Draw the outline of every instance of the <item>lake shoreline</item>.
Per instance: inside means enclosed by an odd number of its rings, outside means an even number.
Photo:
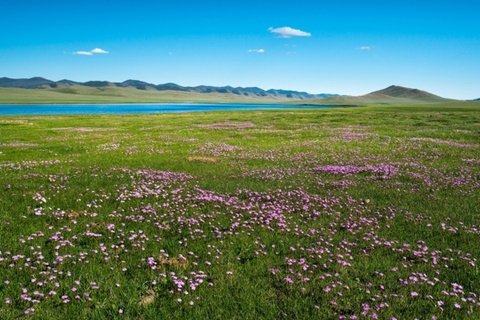
[[[301,105],[279,104],[262,104],[228,103],[144,103],[92,104],[0,104],[0,115],[5,116],[37,116],[60,115],[107,115],[150,114],[182,113],[224,111],[255,111],[278,110],[287,110],[318,109],[337,108],[343,106],[329,105]]]

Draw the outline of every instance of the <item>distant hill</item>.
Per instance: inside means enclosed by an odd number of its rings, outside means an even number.
[[[438,96],[422,90],[409,88],[398,86],[393,85],[389,87],[378,91],[376,91],[371,93],[367,95],[373,97],[378,95],[382,96],[382,95],[395,98],[401,98],[415,100],[423,100],[427,101],[438,100],[443,100],[444,98]]]
[[[2,77],[4,78],[0,78],[0,87],[19,88],[29,88],[29,89],[45,87],[45,86],[49,86],[55,83],[55,82],[40,77],[36,77],[28,79],[14,79],[8,78]]]
[[[241,97],[267,99],[299,100],[314,99],[321,99],[336,96],[335,94],[313,94],[290,90],[275,90],[277,89],[266,90],[255,87],[236,87],[226,86],[222,87],[208,86],[203,85],[191,87],[185,87],[174,83],[156,84],[131,79],[120,83],[116,82],[100,81],[77,82],[65,79],[57,82],[42,78],[36,77],[37,78],[23,79],[0,78],[0,87],[9,88],[40,89],[54,90],[63,93],[74,93],[75,90],[82,91],[80,87],[85,87],[101,89],[116,88],[131,88],[144,91],[176,91],[186,93],[201,93],[231,95]]]
[[[320,100],[316,100],[310,101],[310,103],[321,104],[350,105],[386,104],[428,103],[432,103],[445,101],[449,101],[449,100],[425,91],[393,85],[392,86],[360,96],[339,96],[331,97]]]

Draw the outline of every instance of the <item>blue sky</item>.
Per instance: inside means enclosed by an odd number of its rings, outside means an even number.
[[[36,1],[2,0],[0,7],[0,76],[15,77],[41,76],[54,80],[66,78],[79,81],[96,80],[122,81],[131,78],[157,83],[173,82],[183,85],[225,85],[291,89],[320,93],[362,94],[394,84],[420,88],[447,97],[467,99],[480,97],[480,2],[476,1],[319,1],[157,1],[105,1]],[[96,47],[109,53],[91,53]]]

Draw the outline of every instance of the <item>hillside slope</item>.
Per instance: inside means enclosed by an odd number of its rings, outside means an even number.
[[[428,101],[441,100],[445,99],[441,97],[428,92],[417,89],[408,88],[399,86],[392,85],[390,87],[377,91],[371,93],[367,95],[373,96],[376,95],[383,95],[389,97],[406,99],[413,100],[421,100]]]
[[[29,89],[33,92],[13,90],[9,91],[2,90],[5,96],[2,101],[23,103],[27,101],[35,101],[35,96],[52,99],[48,101],[50,102],[74,101],[78,102],[96,100],[89,97],[84,97],[80,95],[101,96],[101,101],[122,102],[152,102],[175,101],[179,98],[188,101],[213,101],[220,97],[222,101],[256,101],[260,102],[317,99],[335,96],[331,94],[312,94],[305,92],[289,90],[280,90],[274,89],[266,90],[256,87],[235,87],[227,86],[219,87],[202,85],[193,87],[185,87],[174,83],[156,84],[131,79],[121,82],[98,81],[78,82],[65,79],[56,82],[43,78],[38,77],[27,79],[0,78],[0,88],[21,89]],[[22,92],[22,96],[18,97],[18,92]],[[72,97],[65,97],[69,93]]]
[[[166,83],[157,85],[137,80],[129,80],[119,83],[104,81],[90,81],[81,83],[65,79],[56,82],[40,77],[26,79],[20,79],[0,78],[0,103],[6,104],[11,103],[153,103],[171,102],[217,103],[278,103],[357,106],[362,105],[379,105],[426,104],[444,102],[453,102],[457,100],[446,99],[425,91],[398,86],[392,86],[360,96],[355,96],[324,94],[312,94],[304,92],[288,90],[265,90],[255,87],[234,87],[228,86],[220,87],[206,86],[186,87],[173,83]]]
[[[170,102],[175,103],[263,103],[284,103],[297,100],[269,96],[265,97],[251,96],[241,96],[229,94],[213,93],[202,93],[179,91],[166,90],[164,91],[140,90],[133,88],[121,88],[115,87],[97,88],[74,85],[68,87],[49,89],[0,88],[0,104],[25,104],[48,103],[63,103],[67,104],[72,103],[166,103]]]
[[[387,104],[386,105],[392,104],[433,103],[449,101],[449,99],[446,99],[422,90],[415,89],[398,86],[391,86],[384,89],[376,91],[360,96],[338,96],[321,99],[315,99],[308,102],[314,104],[351,105]]]

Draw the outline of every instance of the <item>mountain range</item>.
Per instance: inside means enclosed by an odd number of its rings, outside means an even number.
[[[237,103],[283,103],[317,105],[346,105],[353,106],[375,104],[393,105],[398,104],[422,104],[448,102],[452,102],[456,100],[447,99],[422,90],[393,85],[384,89],[359,96],[353,96],[333,94],[313,94],[300,91],[271,89],[267,90],[256,87],[239,87],[225,86],[219,87],[202,85],[198,86],[182,86],[174,83],[154,84],[137,80],[127,80],[123,82],[96,81],[80,82],[69,80],[54,81],[39,77],[27,79],[4,78],[0,78],[0,103],[153,103],[160,102]]]
[[[0,87],[11,88],[36,89],[74,89],[75,86],[81,86],[95,88],[134,88],[138,90],[163,91],[176,91],[183,92],[206,93],[230,94],[239,96],[254,97],[277,98],[297,100],[314,99],[319,99],[337,96],[334,94],[312,94],[304,92],[289,90],[274,89],[266,90],[256,87],[237,87],[225,86],[219,87],[202,85],[193,87],[183,86],[173,83],[157,84],[159,85],[137,80],[127,80],[123,82],[94,81],[82,82],[67,80],[54,81],[39,77],[24,79],[14,79],[4,77],[0,79]]]

